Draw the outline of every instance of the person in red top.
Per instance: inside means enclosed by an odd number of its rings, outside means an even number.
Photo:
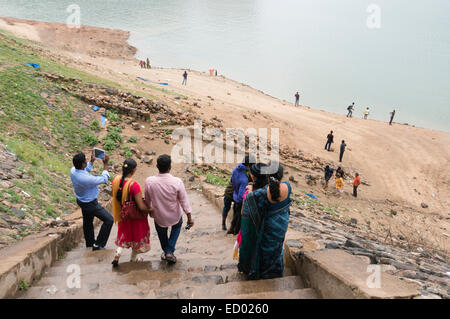
[[[361,182],[361,181],[360,177],[358,173],[356,173],[355,176],[355,178],[353,182],[353,196],[356,197],[357,197],[357,189]]]
[[[114,267],[118,266],[123,249],[131,248],[132,250],[130,261],[143,261],[142,257],[137,258],[137,255],[150,251],[150,229],[148,221],[148,213],[152,212],[145,203],[139,183],[133,180],[132,177],[135,173],[137,168],[137,164],[133,159],[129,158],[124,161],[122,168],[122,174],[115,177],[112,184],[113,194],[112,203],[114,222],[118,223],[117,237],[115,243],[118,247],[112,263]],[[143,219],[127,220],[121,220],[120,213],[123,203],[129,198],[135,202],[137,207],[143,214]]]

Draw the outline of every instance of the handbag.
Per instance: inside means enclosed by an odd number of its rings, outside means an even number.
[[[131,184],[134,182],[130,182],[128,188],[128,197],[126,201],[123,204],[121,208],[120,215],[121,220],[134,220],[143,219],[147,218],[147,214],[140,211],[135,201],[131,196],[131,191],[130,193]]]

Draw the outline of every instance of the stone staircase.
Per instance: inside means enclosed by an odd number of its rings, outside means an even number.
[[[160,260],[161,250],[152,219],[151,222],[151,251],[142,255],[145,261],[136,263],[129,262],[131,251],[125,250],[118,268],[113,269],[111,264],[115,251],[114,240],[116,236],[117,226],[114,226],[106,250],[102,251],[93,251],[84,247],[84,241],[75,249],[69,252],[44,273],[41,279],[34,282],[28,290],[18,294],[16,298],[72,298],[76,299],[115,298],[159,298],[168,299],[179,298],[188,299],[257,298],[274,299],[279,298],[288,299],[307,299],[318,298],[314,290],[305,287],[301,277],[294,275],[291,269],[286,268],[284,278],[254,281],[244,281],[241,275],[237,272],[236,261],[232,259],[232,251],[236,236],[226,235],[221,229],[221,217],[217,207],[212,204],[199,192],[189,191],[188,193],[192,207],[195,226],[189,230],[182,229],[175,254],[178,260],[174,266]],[[73,286],[74,272],[80,270],[80,287]]]

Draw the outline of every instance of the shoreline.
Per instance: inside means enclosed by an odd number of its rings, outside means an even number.
[[[210,76],[206,72],[190,70],[187,86],[181,85],[181,70],[176,68],[163,68],[141,69],[135,56],[138,49],[127,50],[128,56],[120,56],[120,46],[111,45],[107,55],[101,54],[110,39],[113,43],[121,43],[128,47],[129,32],[93,27],[94,32],[101,30],[102,42],[91,39],[90,46],[79,46],[80,35],[72,29],[59,30],[59,37],[53,37],[55,24],[46,22],[30,23],[26,20],[12,19],[19,22],[9,28],[23,36],[29,33],[40,36],[40,41],[34,41],[50,49],[48,56],[70,66],[105,79],[109,79],[129,89],[151,94],[155,98],[167,104],[177,104],[186,109],[194,110],[204,121],[216,117],[223,120],[223,127],[279,128],[281,144],[288,145],[292,150],[321,158],[326,161],[338,162],[338,151],[324,152],[325,138],[331,129],[335,131],[335,140],[334,149],[338,149],[341,139],[345,140],[349,146],[344,157],[344,166],[358,170],[366,180],[370,181],[371,187],[367,191],[367,198],[374,201],[392,200],[418,208],[423,201],[429,204],[431,210],[445,214],[450,206],[450,186],[446,182],[450,177],[450,172],[442,172],[442,166],[450,162],[450,134],[443,131],[396,123],[392,127],[385,121],[356,118],[346,118],[345,114],[333,113],[319,109],[313,109],[306,106],[296,107],[292,103],[279,99],[249,85],[221,76]],[[155,82],[166,81],[170,86],[160,86],[137,80],[138,76]],[[89,36],[90,27],[84,26],[85,31],[81,36]],[[175,95],[187,96],[188,100],[176,100]]]
[[[89,43],[86,47],[80,51],[90,55],[94,53],[97,55],[107,57],[114,59],[125,59],[137,61],[136,63],[140,61],[137,57],[140,49],[129,43],[130,36],[132,31],[117,29],[99,27],[86,25],[81,25],[80,29],[81,31],[80,38],[87,39],[83,34],[100,33],[113,34],[113,39],[108,35],[108,41],[100,40],[95,43]],[[48,30],[54,27],[67,29],[63,32],[80,33],[77,29],[69,29],[63,23],[21,19],[12,17],[0,17],[0,28],[14,34],[19,37],[44,44],[48,39],[39,38],[39,34],[43,34],[50,31]],[[223,75],[217,75],[227,80],[256,91],[270,98],[281,102],[285,105],[294,105],[294,103],[261,90],[248,84]],[[450,128],[448,131],[438,128],[421,126],[407,122],[401,123],[394,120],[394,124],[407,126],[420,129],[450,134]],[[180,71],[186,70],[202,74],[208,76],[208,72],[187,68],[179,68],[164,66],[151,67],[154,69]],[[345,110],[341,113],[330,111],[324,108],[316,107],[312,107],[308,105],[301,105],[301,107],[307,108],[313,111],[324,112],[332,115],[346,117]],[[61,49],[66,50],[70,48],[74,48],[74,43],[65,43],[63,44],[59,43],[55,46]],[[21,27],[26,26],[31,26],[38,29],[38,31],[27,28],[17,33],[17,27],[18,23]],[[102,47],[101,44],[99,49],[92,53],[92,49],[98,46],[100,44],[110,43],[114,48],[110,46]],[[117,52],[117,48],[122,45],[125,45],[124,56]],[[381,123],[388,123],[388,116],[386,120],[368,119],[368,121],[373,121]],[[5,29],[5,24],[1,22],[5,22],[11,26]],[[80,46],[75,45],[76,49],[80,50]],[[115,53],[106,53],[105,50]]]

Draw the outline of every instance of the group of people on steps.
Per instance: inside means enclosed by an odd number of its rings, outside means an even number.
[[[70,174],[78,204],[82,210],[84,235],[87,247],[92,247],[93,250],[104,250],[108,240],[113,224],[117,223],[118,230],[115,242],[117,249],[112,263],[114,267],[118,266],[123,249],[132,249],[130,261],[135,262],[143,261],[138,255],[150,251],[150,229],[147,216],[152,216],[162,250],[161,258],[171,264],[176,263],[177,259],[174,253],[183,222],[183,211],[186,215],[188,228],[194,226],[191,207],[182,179],[170,175],[171,165],[171,159],[169,155],[160,155],[157,160],[158,175],[149,177],[146,180],[144,189],[132,178],[137,171],[137,162],[130,158],[126,159],[122,166],[122,174],[115,177],[112,182],[112,215],[98,203],[97,197],[99,193],[98,185],[107,183],[110,178],[108,171],[108,156],[104,156],[103,163],[104,168],[101,176],[94,176],[89,173],[93,168],[95,158],[93,153],[89,163],[82,152],[73,157],[73,166]],[[121,212],[126,200],[133,202],[143,217],[136,219],[127,219],[123,220]],[[103,222],[96,240],[94,237],[93,220],[95,216]]]
[[[107,183],[111,177],[108,171],[108,155],[103,158],[103,170],[100,176],[91,175],[95,158],[93,153],[88,163],[84,152],[73,156],[73,165],[70,174],[78,204],[82,210],[84,235],[87,247],[97,250],[104,250],[114,223],[118,226],[116,242],[117,249],[111,265],[118,268],[123,249],[131,249],[131,262],[139,262],[144,260],[137,255],[150,251],[150,228],[147,216],[153,218],[162,251],[161,259],[173,264],[178,261],[174,254],[177,240],[183,224],[183,212],[187,217],[187,228],[194,226],[191,207],[182,179],[170,175],[171,159],[169,155],[160,155],[157,160],[158,175],[146,178],[144,189],[133,178],[137,170],[137,162],[130,158],[126,159],[122,166],[122,174],[115,177],[112,181],[112,215],[98,203],[99,185]],[[247,155],[242,163],[233,170],[230,181],[230,186],[225,190],[223,229],[227,230],[225,223],[227,214],[232,204],[234,213],[232,223],[227,233],[238,234],[233,253],[238,261],[238,270],[247,275],[247,279],[273,278],[283,276],[284,269],[283,258],[283,244],[289,222],[291,186],[288,181],[282,183],[283,167],[276,162],[276,172],[272,174],[264,174],[265,163],[255,163],[254,158]],[[123,219],[123,210],[127,202],[133,202],[142,217],[137,219]],[[93,224],[94,217],[99,218],[103,223],[96,239]]]

